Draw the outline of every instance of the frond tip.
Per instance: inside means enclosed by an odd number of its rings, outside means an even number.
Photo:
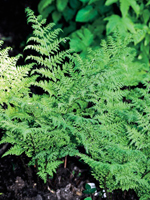
[[[40,17],[42,16],[37,17],[35,16],[33,11],[28,8],[26,8],[28,23],[31,22],[32,24],[33,31],[33,35],[29,38],[27,42],[28,44],[25,48],[24,50],[30,49],[35,51],[37,55],[36,56],[32,55],[28,55],[26,59],[27,60],[32,60],[34,61],[40,66],[48,68],[52,75],[51,74],[49,78],[50,80],[53,76],[56,81],[55,75],[56,77],[55,72],[59,65],[60,67],[64,61],[66,56],[67,58],[68,56],[69,51],[60,51],[60,45],[63,41],[64,43],[69,39],[67,38],[59,38],[58,40],[58,36],[61,30],[60,28],[55,28],[54,30],[54,23],[51,23],[47,25],[45,25],[45,21]],[[42,69],[40,74],[40,75],[44,76],[44,74],[42,74]],[[32,42],[35,44],[30,45],[30,42]],[[39,69],[37,73],[40,73]]]

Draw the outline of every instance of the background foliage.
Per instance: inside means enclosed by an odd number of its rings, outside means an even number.
[[[43,15],[43,17],[48,17],[48,21],[54,21],[57,25],[57,26],[62,28],[63,30],[63,36],[68,36],[72,39],[70,42],[70,48],[77,52],[84,52],[83,55],[87,52],[87,47],[91,47],[96,46],[98,45],[101,38],[103,38],[103,33],[105,29],[105,25],[106,23],[104,20],[105,15],[110,12],[111,8],[104,5],[104,0],[99,1],[91,0],[71,0],[73,1],[67,0],[63,1],[59,0],[55,1],[51,0],[41,0],[38,6],[38,9],[39,13]]]
[[[44,18],[48,18],[48,22],[53,21],[57,24],[57,26],[62,28],[64,32],[62,36],[68,36],[73,39],[70,42],[70,48],[77,52],[82,52],[82,55],[85,56],[87,52],[87,47],[95,47],[99,45],[99,41],[107,35],[111,34],[117,27],[121,33],[124,37],[128,31],[134,35],[134,44],[138,50],[138,58],[149,64],[149,55],[150,33],[149,13],[150,5],[150,1],[148,0],[143,1],[139,0],[130,0],[132,1],[124,0],[67,0],[63,1],[59,0],[41,0],[38,6],[38,10],[40,14],[42,14]]]
[[[150,17],[149,13],[150,7],[150,1],[148,0],[144,1],[138,0],[133,0],[129,1],[123,0],[107,0],[105,3],[106,6],[113,6],[114,2],[117,7],[118,7],[120,11],[120,15],[116,15],[115,13],[110,13],[112,14],[104,19],[108,21],[106,28],[107,34],[109,34],[115,30],[116,26],[120,29],[120,33],[124,34],[128,31],[134,34],[134,44],[138,50],[138,58],[143,60],[145,63],[149,64],[149,55],[150,35]]]

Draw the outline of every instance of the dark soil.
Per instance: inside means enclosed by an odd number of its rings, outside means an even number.
[[[82,163],[78,162],[76,158],[69,158],[66,169],[62,163],[53,178],[49,178],[46,185],[41,180],[37,180],[37,176],[35,174],[36,168],[31,168],[26,165],[27,158],[24,155],[20,157],[9,156],[5,158],[1,158],[0,171],[0,190],[1,194],[0,199],[20,200],[41,200],[45,199],[46,200],[50,199],[55,200],[55,199],[59,200],[75,200],[84,199],[87,195],[82,194],[83,189],[86,182],[96,181],[90,176],[89,171]]]
[[[67,166],[65,169],[63,164],[59,167],[53,178],[49,178],[46,185],[41,181],[43,180],[38,180],[36,174],[36,167],[27,167],[28,159],[23,155],[19,157],[12,156],[8,156],[0,159],[0,200],[82,200],[89,195],[82,194],[86,183],[96,183],[97,191],[102,193],[102,189],[100,189],[98,182],[91,176],[89,167],[83,164],[78,158],[68,158]],[[31,32],[31,27],[26,23],[26,19],[25,8],[29,7],[33,10],[38,14],[37,10],[38,0],[1,0],[0,11],[0,40],[4,40],[4,44],[3,47],[7,47],[9,46],[13,48],[10,55],[14,56],[20,53],[23,53],[23,49],[25,45],[26,39]],[[138,200],[138,199],[134,191],[129,190],[124,192],[118,190],[114,191],[112,200]],[[7,145],[0,145],[0,158],[2,155],[9,146]],[[107,198],[102,198],[102,195],[98,196],[93,196],[93,200],[101,200]],[[21,59],[19,62],[22,63]]]
[[[55,173],[53,178],[49,178],[45,185],[42,180],[38,180],[35,172],[37,168],[33,167],[29,167],[26,163],[29,160],[23,155],[19,157],[11,156],[5,157],[0,159],[0,200],[84,200],[88,195],[83,193],[84,189],[86,183],[95,183],[98,192],[101,194],[97,196],[93,196],[93,200],[105,200],[104,195],[102,196],[103,190],[99,188],[99,184],[90,174],[90,169],[83,163],[77,158],[68,157],[67,167],[65,169],[63,164],[58,168],[57,173]],[[138,199],[133,191],[128,191],[123,192],[118,190],[119,191],[114,191],[112,200],[138,200]]]

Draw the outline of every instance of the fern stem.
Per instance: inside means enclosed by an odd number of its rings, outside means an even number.
[[[67,165],[67,156],[65,156],[64,167],[65,169]]]

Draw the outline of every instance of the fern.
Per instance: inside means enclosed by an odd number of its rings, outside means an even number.
[[[36,17],[31,9],[26,9],[28,18],[28,22],[32,23],[33,35],[28,40],[28,44],[24,50],[32,50],[33,54],[29,55],[26,59],[30,64],[24,65],[24,70],[30,71],[30,78],[25,78],[23,72],[20,79],[23,86],[21,91],[18,89],[18,96],[12,98],[13,106],[7,102],[8,108],[2,112],[2,116],[1,127],[6,128],[6,133],[2,139],[1,143],[11,142],[12,148],[5,155],[12,154],[19,155],[24,152],[31,159],[29,164],[37,166],[37,174],[46,182],[48,176],[52,176],[56,169],[62,161],[64,157],[68,155],[73,156],[79,155],[91,168],[93,176],[99,181],[101,187],[105,189],[108,197],[108,192],[117,189],[127,190],[133,188],[142,199],[149,194],[149,164],[150,160],[149,155],[149,76],[149,70],[145,64],[136,61],[136,50],[130,47],[133,38],[129,35],[124,39],[117,33],[101,43],[101,47],[96,50],[89,50],[89,53],[84,60],[78,55],[70,55],[69,51],[61,51],[60,43],[67,40],[63,38],[57,39],[60,29],[54,29],[54,24],[47,24],[40,16]],[[43,91],[41,95],[30,93],[30,85],[40,88]],[[79,146],[85,147],[86,154],[79,153]],[[4,84],[2,90],[7,94]],[[138,88],[139,84],[143,84],[142,88]],[[11,95],[13,90],[10,86]]]
[[[28,44],[25,49],[26,50],[30,49],[34,50],[36,54],[27,56],[26,60],[29,60],[30,64],[23,66],[25,70],[30,70],[30,78],[31,82],[27,86],[27,95],[18,99],[14,98],[18,102],[14,106],[5,111],[3,120],[1,126],[6,129],[6,133],[2,139],[1,143],[9,142],[14,146],[9,150],[3,156],[10,154],[21,155],[24,151],[27,156],[31,158],[30,165],[37,165],[37,173],[46,183],[48,175],[52,176],[56,169],[62,161],[63,157],[68,155],[72,156],[78,153],[77,147],[81,144],[77,137],[77,131],[75,127],[73,121],[69,120],[68,115],[68,104],[70,96],[73,92],[75,86],[74,79],[76,79],[76,72],[74,75],[73,63],[65,61],[70,57],[69,51],[61,51],[59,46],[62,41],[66,42],[67,38],[58,39],[58,35],[61,29],[53,29],[54,24],[45,25],[45,20],[42,20],[41,16],[35,17],[34,12],[27,8],[26,10],[28,18],[28,22],[32,23],[33,35],[27,40]],[[30,94],[30,85],[40,88],[45,92],[41,95]],[[22,81],[25,91],[25,82]],[[74,111],[71,103],[72,110],[71,108],[70,112]],[[28,81],[28,77],[24,80]],[[35,44],[30,45],[31,42]]]
[[[0,92],[1,90],[0,104],[3,105],[4,103],[8,105],[9,104],[13,102],[14,103],[13,99],[15,94],[15,97],[22,98],[20,97],[24,96],[28,95],[29,87],[29,79],[26,78],[31,67],[29,64],[28,68],[20,67],[16,67],[17,60],[18,60],[20,56],[12,57],[10,58],[8,53],[11,48],[5,48],[7,49],[0,50],[0,55],[1,59],[0,64]],[[0,45],[2,45],[4,43],[1,41]]]
[[[80,154],[81,157],[92,169],[94,177],[100,182],[100,186],[105,188],[108,196],[108,191],[112,191],[119,188],[123,190],[134,189],[139,196],[143,188],[148,192],[150,186],[147,178],[143,178],[145,172],[148,177],[148,172],[147,168],[149,159],[148,154],[149,138],[148,134],[149,124],[149,114],[145,115],[149,109],[149,101],[146,97],[150,93],[145,91],[145,88],[141,89],[137,89],[140,82],[141,82],[147,85],[147,80],[149,80],[149,69],[143,64],[136,61],[135,57],[136,55],[135,50],[127,46],[130,41],[128,35],[124,42],[115,32],[115,36],[108,38],[108,41],[102,41],[102,48],[95,51],[90,51],[90,54],[84,62],[79,58],[78,61],[81,65],[77,67],[82,75],[82,80],[80,86],[84,91],[84,100],[90,102],[90,106],[86,107],[82,113],[82,117],[85,114],[95,120],[94,126],[90,125],[86,126],[86,132],[82,133],[82,140],[88,155]],[[145,97],[143,103],[143,98],[140,100],[142,93]]]

